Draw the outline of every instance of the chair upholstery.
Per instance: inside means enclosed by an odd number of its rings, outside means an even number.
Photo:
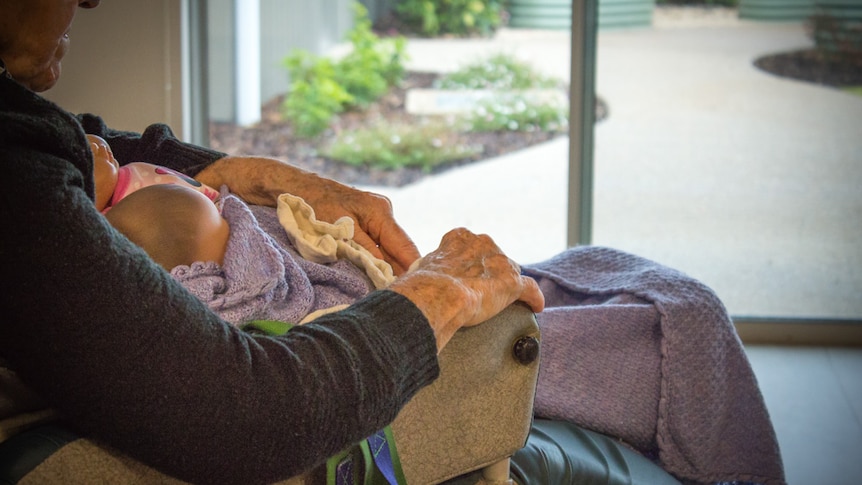
[[[392,425],[406,478],[411,485],[422,485],[438,483],[482,467],[491,467],[484,475],[488,482],[509,479],[506,467],[503,476],[494,476],[494,464],[506,459],[525,444],[530,429],[539,362],[528,350],[519,347],[532,339],[539,340],[539,331],[533,314],[524,306],[514,305],[485,324],[460,330],[440,354],[441,375],[435,382],[421,391],[402,411]]]

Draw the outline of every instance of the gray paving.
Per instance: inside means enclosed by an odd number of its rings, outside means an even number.
[[[612,246],[639,254],[683,270],[713,287],[735,315],[860,318],[862,309],[862,98],[836,90],[771,76],[755,68],[751,61],[764,54],[810,46],[802,25],[744,22],[730,16],[685,23],[665,14],[650,28],[600,32],[598,45],[597,92],[609,105],[610,117],[596,126],[594,244]],[[523,263],[541,260],[565,248],[568,139],[563,139],[439,175],[402,189],[371,189],[391,197],[398,217],[424,253],[433,249],[446,230],[459,225],[492,235],[513,258]],[[530,62],[544,72],[567,79],[569,67],[569,32],[504,29],[492,39],[452,40],[410,40],[411,68],[448,71],[492,53],[506,52]]]

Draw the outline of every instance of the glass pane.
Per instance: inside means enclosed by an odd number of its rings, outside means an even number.
[[[549,141],[539,142],[505,154],[488,158],[425,178],[418,182],[402,188],[370,187],[392,199],[397,217],[415,240],[423,253],[435,248],[443,234],[454,227],[466,227],[474,232],[489,234],[510,257],[522,263],[542,261],[566,248],[568,137],[564,130]],[[567,30],[528,30],[507,28],[499,30],[492,39],[411,39],[408,45],[411,69],[422,72],[448,73],[502,54],[528,66],[541,76],[548,76],[567,84],[569,75],[570,35]],[[501,132],[490,143],[504,143],[509,139],[520,134]]]
[[[455,168],[424,173],[415,169],[406,178],[397,171],[369,173],[342,163],[337,164],[323,153],[326,147],[312,139],[298,140],[282,118],[287,71],[280,62],[297,48],[318,56],[337,56],[345,52],[344,35],[350,27],[322,27],[330,22],[330,11],[338,10],[342,17],[350,14],[350,2],[342,0],[325,5],[311,0],[296,0],[309,6],[304,11],[275,0],[260,0],[261,71],[263,115],[261,123],[241,128],[231,121],[236,111],[231,96],[239,82],[233,64],[234,37],[238,35],[235,16],[227,0],[209,1],[210,45],[210,87],[211,145],[226,152],[276,156],[350,185],[390,197],[397,219],[414,239],[423,254],[435,249],[445,232],[460,226],[491,235],[510,256],[521,262],[541,261],[565,248],[568,143],[565,124],[554,133],[504,133],[460,136],[460,141],[441,141],[441,149],[471,145],[480,138],[487,139],[486,152],[471,163],[457,163]],[[560,81],[554,89],[565,110],[571,39],[567,30],[525,30],[503,29],[492,37],[448,38],[408,38],[406,45],[408,75],[403,88],[392,92],[363,112],[346,113],[333,131],[345,131],[362,126],[370,128],[407,113],[406,98],[429,86],[428,80],[499,55],[527,65],[539,75]],[[400,124],[422,125],[425,121],[414,119]],[[447,113],[444,122],[453,126],[455,122]],[[509,147],[504,154],[499,153],[501,146]],[[426,99],[440,94],[425,93]]]
[[[861,191],[862,97],[846,91],[774,75],[754,66],[755,61],[768,55],[810,48],[813,44],[801,21],[777,23],[739,19],[735,9],[670,9],[662,6],[652,11],[652,25],[620,27],[643,13],[611,19],[600,10],[597,67],[597,94],[601,102],[595,133],[593,243],[621,248],[678,268],[713,287],[735,316],[774,317],[859,318],[862,313],[862,250]],[[391,197],[397,216],[424,253],[433,249],[444,232],[459,225],[492,235],[511,256],[523,263],[542,260],[566,248],[568,139],[562,135],[551,141],[444,172],[404,185],[345,176],[341,181]],[[528,63],[543,73],[569,80],[570,34],[557,25],[525,28],[512,26],[489,38],[408,39],[409,71],[442,73],[501,52]],[[294,47],[318,53],[331,52],[350,26],[348,1],[317,4],[303,18],[270,0],[261,1],[263,119],[279,116],[279,94],[284,94],[286,72],[279,63]],[[231,116],[231,17],[222,0],[210,3],[210,110],[214,120]],[[283,148],[291,144],[275,132],[244,139],[238,150],[262,155],[266,145],[277,147],[271,155],[297,160]],[[310,170],[323,169],[322,157],[311,157]],[[328,10],[340,12],[336,21],[326,22]],[[341,180],[341,173],[324,170],[325,174]]]
[[[773,74],[755,66],[755,61],[771,55],[811,49],[813,45],[802,23],[740,20],[735,9],[656,9],[652,28],[601,31],[598,36],[597,93],[608,105],[609,117],[597,125],[595,133],[595,168],[594,243],[625,249],[680,269],[710,285],[726,303],[731,314],[762,317],[818,317],[859,319],[862,315],[862,143],[862,96],[857,93]],[[796,66],[784,64],[784,73]]]

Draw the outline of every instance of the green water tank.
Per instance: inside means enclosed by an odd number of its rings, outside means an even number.
[[[554,29],[571,29],[571,0],[509,0],[508,9],[510,15],[509,26],[515,28]],[[599,0],[598,7],[598,25],[600,29],[637,27],[651,26],[655,0]]]
[[[739,0],[739,18],[744,19],[764,21],[803,21],[809,17],[814,13],[814,0]]]

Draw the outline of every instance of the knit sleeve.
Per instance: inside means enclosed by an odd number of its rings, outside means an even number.
[[[86,133],[100,136],[106,140],[120,163],[145,162],[165,166],[184,173],[190,176],[194,176],[211,163],[227,155],[224,153],[178,140],[168,125],[162,124],[154,124],[147,127],[143,133],[116,130],[107,127],[100,117],[90,114],[83,114],[76,116]]]

